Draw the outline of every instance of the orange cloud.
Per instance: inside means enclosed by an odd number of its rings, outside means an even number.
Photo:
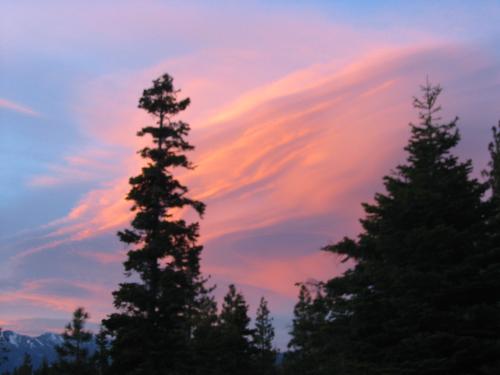
[[[284,248],[262,247],[239,252],[237,243],[231,256],[222,256],[216,246],[225,235],[262,230],[282,224],[286,234],[295,230],[285,228],[289,221],[313,222],[318,219],[347,222],[343,228],[357,229],[361,201],[370,200],[376,190],[381,188],[381,177],[403,158],[402,148],[408,135],[407,121],[414,117],[411,107],[411,98],[426,74],[440,78],[445,86],[448,81],[472,77],[477,85],[476,62],[487,63],[489,56],[471,58],[469,49],[444,45],[432,46],[387,50],[367,55],[342,69],[337,69],[337,64],[312,66],[266,85],[252,88],[231,102],[236,104],[230,108],[224,100],[217,101],[219,110],[197,109],[194,101],[192,119],[208,118],[205,123],[194,122],[191,140],[198,148],[191,157],[198,166],[194,171],[182,172],[179,177],[191,188],[192,195],[207,202],[208,210],[202,225],[202,241],[208,245],[203,257],[205,271],[218,277],[269,291],[289,299],[296,295],[295,282],[310,278],[325,279],[344,270],[335,258],[317,251],[321,244],[304,244],[301,254],[287,254]],[[138,93],[159,71],[170,70],[167,62],[124,80],[121,75],[89,83],[83,92],[79,109],[82,129],[87,135],[113,147],[123,145],[122,156],[113,166],[118,173],[84,195],[67,216],[51,223],[48,238],[56,242],[34,249],[38,252],[63,243],[86,241],[90,245],[95,236],[110,233],[128,224],[131,217],[130,202],[123,200],[128,190],[127,178],[139,172],[142,161],[133,153],[142,143],[134,136],[136,129],[152,120],[135,109]],[[219,82],[228,86],[228,77],[216,75],[192,82],[185,78],[186,85],[181,85],[187,95],[192,96],[187,87],[191,87],[199,98]],[[77,253],[102,265],[122,261],[122,251],[108,252],[85,250]],[[317,229],[312,225],[307,230],[325,243],[346,233],[333,223]],[[92,158],[84,153],[68,161],[72,166],[86,166]],[[23,297],[37,303],[36,291],[25,291]],[[242,234],[242,238],[251,243],[256,239]],[[61,307],[71,305],[72,300],[63,300]],[[447,97],[458,97],[459,91],[452,92]],[[33,255],[33,248],[20,254]],[[449,60],[460,62],[450,67]],[[58,306],[50,297],[46,300]]]
[[[182,176],[195,195],[209,203],[209,211],[203,232],[206,239],[230,231],[269,224],[291,216],[305,216],[331,209],[333,205],[342,203],[341,195],[346,194],[356,185],[374,175],[400,146],[397,142],[383,149],[378,146],[390,133],[394,140],[402,140],[405,134],[409,110],[408,100],[415,87],[415,79],[401,73],[407,61],[421,54],[442,54],[433,48],[425,50],[420,48],[411,50],[378,52],[337,72],[323,65],[310,67],[242,96],[236,103],[244,103],[228,109],[224,107],[204,126],[194,125],[193,141],[199,149],[192,157],[198,165],[197,169]],[[88,193],[60,224],[64,224],[52,234],[57,235],[72,234],[71,239],[81,239],[124,224],[130,219],[129,204],[122,199],[128,189],[126,179],[139,170],[141,161],[131,153],[140,146],[141,141],[134,136],[136,128],[150,120],[135,108],[137,93],[154,71],[164,70],[168,64],[142,72],[128,87],[126,80],[117,85],[113,78],[107,77],[101,82],[90,83],[87,88],[91,101],[79,108],[85,132],[111,144],[126,145],[132,156],[123,158],[117,166],[122,172],[122,177]],[[87,163],[87,158],[80,156],[69,160],[80,165]],[[371,125],[377,121],[386,121],[387,125],[382,129]],[[384,102],[392,102],[392,108],[384,109]],[[232,205],[231,210],[222,209],[229,201]],[[378,156],[367,160],[366,156],[374,153]],[[213,119],[232,119],[221,123]],[[408,93],[406,98],[400,95],[404,90]],[[329,185],[328,189],[317,187]]]
[[[324,280],[340,274],[348,267],[345,265],[339,266],[339,260],[329,254],[315,250],[314,254],[296,257],[292,256],[277,260],[272,260],[264,258],[257,259],[250,254],[241,258],[239,267],[233,267],[208,265],[204,270],[208,273],[227,280],[237,280],[237,283],[263,289],[267,289],[277,294],[293,299],[297,294],[296,284],[300,282],[304,282],[313,277],[317,280]]]

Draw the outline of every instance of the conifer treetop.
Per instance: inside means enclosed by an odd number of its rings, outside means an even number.
[[[421,86],[422,96],[413,98],[413,105],[418,111],[418,116],[420,123],[416,124],[410,123],[411,131],[412,134],[408,144],[405,149],[409,154],[408,161],[413,164],[432,163],[442,161],[449,157],[449,150],[457,145],[460,140],[460,135],[457,126],[458,117],[447,123],[441,123],[441,117],[436,115],[443,109],[437,102],[443,88],[439,85],[433,85],[427,80],[426,84]],[[457,160],[453,156],[452,160]]]
[[[173,79],[170,75],[165,73],[160,78],[153,80],[153,86],[144,90],[141,98],[140,98],[138,107],[157,117],[164,116],[172,116],[181,111],[185,110],[190,103],[190,99],[186,98],[181,100],[177,100],[177,94],[181,91],[175,89],[173,83]]]

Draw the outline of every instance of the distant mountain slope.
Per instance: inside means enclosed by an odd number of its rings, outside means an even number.
[[[56,358],[56,352],[55,347],[63,342],[61,335],[52,333],[45,333],[39,336],[34,337],[18,334],[12,331],[2,331],[0,335],[0,345],[7,349],[6,355],[7,359],[5,362],[0,365],[0,373],[6,370],[11,371],[22,363],[25,353],[28,353],[31,357],[35,368],[39,367],[45,357],[51,364]],[[95,346],[93,342],[89,347],[91,352],[95,351]]]

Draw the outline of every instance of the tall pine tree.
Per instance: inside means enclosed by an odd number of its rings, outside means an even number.
[[[499,292],[493,279],[484,277],[482,261],[489,248],[487,224],[489,212],[488,206],[484,201],[485,185],[471,177],[471,161],[462,162],[451,152],[460,140],[456,119],[443,124],[437,116],[440,109],[437,101],[442,89],[428,84],[423,89],[423,97],[414,99],[414,105],[419,111],[420,123],[411,125],[411,137],[405,149],[408,153],[407,163],[397,167],[394,173],[384,178],[386,193],[376,194],[374,204],[364,204],[366,216],[362,221],[363,231],[356,240],[347,238],[324,249],[354,261],[356,265],[342,276],[327,282],[324,300],[326,325],[313,333],[316,343],[310,349],[318,363],[327,363],[329,370],[341,374],[489,374],[496,369],[499,356],[498,345]],[[315,374],[329,373],[318,368]]]
[[[242,294],[237,291],[235,285],[230,285],[227,294],[226,293],[219,318],[218,330],[219,332],[217,343],[216,343],[219,350],[218,370],[218,374],[222,375],[229,374],[254,374],[252,359],[253,349],[251,339],[252,331],[249,326],[250,320],[248,313],[248,306]]]
[[[172,77],[166,74],[153,81],[153,86],[145,90],[139,101],[139,108],[143,109],[154,119],[155,124],[142,128],[138,136],[151,136],[153,144],[140,150],[140,154],[147,162],[141,173],[130,179],[131,189],[127,197],[133,203],[132,210],[136,213],[130,228],[118,233],[120,240],[131,247],[124,265],[126,274],[135,276],[133,281],[120,284],[119,290],[114,293],[114,304],[119,311],[103,322],[105,326],[114,338],[111,350],[112,361],[111,374],[190,374],[192,362],[190,346],[197,314],[200,307],[199,297],[203,295],[204,281],[200,273],[199,259],[202,247],[197,244],[199,227],[198,223],[189,223],[178,217],[181,210],[191,208],[201,216],[206,208],[204,204],[188,197],[188,189],[175,178],[173,173],[175,168],[193,168],[185,153],[194,148],[185,140],[190,130],[188,123],[174,120],[174,116],[186,109],[190,102],[189,98],[178,99],[179,91],[174,88]]]
[[[267,301],[262,296],[258,307],[255,322],[255,328],[253,334],[253,344],[255,349],[254,364],[255,362],[256,373],[264,375],[270,375],[276,373],[276,368],[275,364],[276,358],[276,351],[273,345],[273,341],[275,334],[274,328],[272,324],[273,320],[270,314]]]
[[[318,374],[322,373],[319,368],[326,368],[324,359],[319,354],[323,349],[323,343],[320,341],[323,336],[325,328],[325,305],[321,289],[321,285],[313,284],[300,284],[299,299],[294,309],[294,316],[292,324],[291,339],[288,345],[289,351],[285,354],[284,368],[286,374],[295,375],[301,375]]]

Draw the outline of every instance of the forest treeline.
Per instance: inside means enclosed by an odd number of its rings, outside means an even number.
[[[363,204],[365,215],[361,220],[362,230],[356,239],[348,238],[322,248],[352,265],[344,274],[326,281],[300,284],[299,297],[295,308],[288,349],[278,362],[271,315],[266,300],[262,298],[253,325],[249,316],[249,307],[242,293],[231,285],[219,309],[213,295],[214,288],[200,270],[199,223],[185,221],[178,212],[192,208],[201,218],[206,206],[189,196],[189,190],[174,175],[177,168],[194,168],[185,153],[194,148],[188,141],[189,125],[174,117],[188,107],[190,99],[180,99],[171,77],[165,73],[143,92],[138,105],[155,119],[155,124],[141,129],[137,136],[149,136],[153,141],[139,152],[146,162],[140,173],[130,179],[131,188],[127,197],[135,214],[130,227],[118,233],[119,239],[130,248],[124,266],[128,278],[113,294],[116,311],[103,320],[101,331],[94,336],[84,328],[89,315],[82,307],[76,310],[63,335],[63,344],[57,348],[58,360],[34,370],[29,355],[13,374],[62,375],[182,375],[285,374],[289,375],[454,374],[500,374],[500,127],[493,127],[493,138],[489,146],[490,161],[480,180],[472,175],[472,161],[460,161],[454,150],[461,139],[456,118],[446,123],[439,117],[441,88],[427,83],[413,103],[419,115],[419,123],[410,125],[411,134],[405,149],[408,158],[383,179],[385,191],[375,195],[373,203]],[[85,343],[95,340],[97,350],[90,354]]]

